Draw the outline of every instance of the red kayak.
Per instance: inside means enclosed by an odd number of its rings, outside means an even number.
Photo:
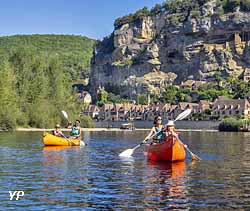
[[[166,140],[160,143],[154,144],[147,144],[145,147],[145,154],[148,158],[149,160],[154,161],[168,161],[170,162],[181,161],[185,160],[185,150],[183,144],[178,139],[174,138],[171,136],[170,136],[166,138]]]

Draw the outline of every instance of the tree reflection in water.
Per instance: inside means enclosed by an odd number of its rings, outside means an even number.
[[[153,174],[147,175],[146,179],[145,184],[149,184],[145,188],[144,192],[145,194],[145,199],[144,203],[151,209],[145,209],[150,211],[153,207],[153,210],[159,210],[164,209],[177,210],[181,209],[184,210],[188,207],[187,204],[188,201],[186,196],[187,192],[185,182],[185,178],[186,164],[185,162],[163,163],[157,163],[148,161],[148,166],[153,169]],[[151,173],[152,171],[147,171]]]

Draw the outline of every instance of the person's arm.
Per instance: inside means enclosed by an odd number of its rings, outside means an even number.
[[[61,130],[59,131],[58,132],[58,133],[60,136],[65,138],[65,136]]]
[[[82,131],[80,126],[79,129],[79,136],[77,137],[82,138]]]
[[[143,141],[143,143],[147,143],[147,142],[152,135],[153,135],[154,131],[154,126],[150,131],[148,135],[147,135]]]

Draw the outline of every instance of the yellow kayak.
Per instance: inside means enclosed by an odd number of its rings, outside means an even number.
[[[47,132],[46,131],[43,135],[43,142],[45,146],[80,146],[81,140],[77,139],[66,138],[55,136]]]

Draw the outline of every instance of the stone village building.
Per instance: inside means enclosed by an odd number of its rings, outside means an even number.
[[[177,105],[164,104],[142,105],[138,105],[130,103],[105,104],[100,108],[94,105],[89,105],[80,113],[86,115],[91,116],[91,118],[97,118],[101,120],[108,121],[114,121],[147,120],[152,121],[156,115],[161,115],[164,120],[173,119],[180,113],[188,108],[192,109],[192,112],[188,119],[195,119],[192,114],[201,114],[208,111],[212,114],[206,117],[207,121],[212,117],[220,120],[226,117],[232,116],[241,117],[248,119],[250,118],[250,102],[246,99],[228,99],[224,97],[220,97],[212,103],[205,100],[202,100],[198,103],[179,102]]]
[[[227,99],[224,97],[219,97],[218,100],[217,98],[213,104],[211,115],[216,116],[220,119],[222,119],[225,117],[235,116],[242,117],[245,119],[249,119],[250,117],[250,104],[248,100],[246,99],[237,99],[239,100],[231,99]]]

